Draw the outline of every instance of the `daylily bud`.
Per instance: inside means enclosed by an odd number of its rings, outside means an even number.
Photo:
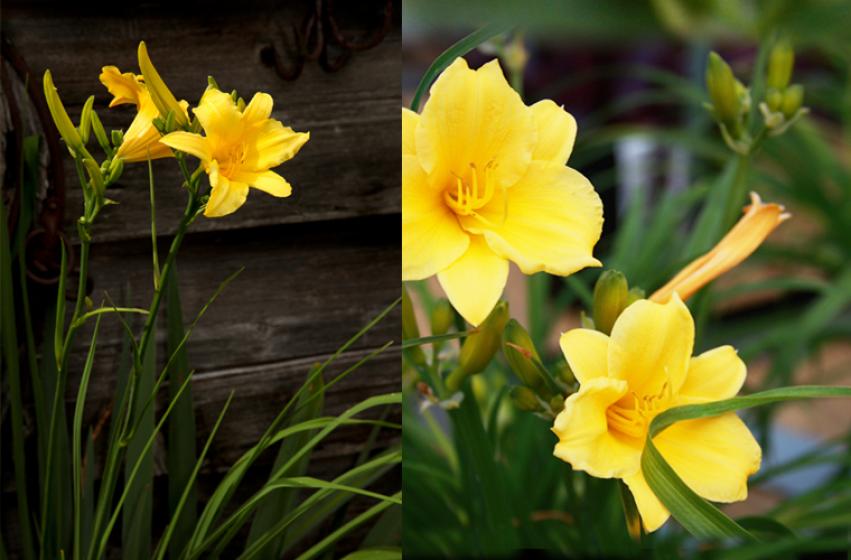
[[[627,305],[628,297],[628,284],[626,278],[621,272],[614,270],[607,270],[602,273],[595,286],[593,301],[593,316],[595,329],[609,335],[616,320]]]
[[[111,140],[114,147],[119,147],[123,143],[124,135],[122,130],[111,130]]]
[[[454,322],[454,311],[450,303],[447,299],[443,298],[436,302],[431,313],[431,331],[433,335],[442,335],[448,332]]]
[[[59,133],[70,149],[74,152],[80,152],[83,147],[83,143],[78,131],[74,126],[63,105],[54,84],[50,70],[46,70],[44,74],[43,82],[45,98],[53,120]]]
[[[769,88],[773,88],[781,91],[786,88],[790,80],[794,63],[794,53],[789,42],[785,40],[781,40],[774,45],[769,56],[767,76],[766,83]]]
[[[155,105],[159,111],[161,116],[165,118],[171,110],[174,112],[174,120],[181,128],[188,123],[187,117],[176,99],[164,82],[149,58],[145,43],[143,41],[139,43],[138,52],[138,62],[147,88]]]
[[[88,143],[92,124],[92,108],[94,100],[94,96],[92,94],[86,101],[82,109],[79,127],[79,131],[83,144]]]
[[[403,285],[402,290],[402,332],[403,340],[414,339],[419,338],[420,335],[412,303],[407,290]],[[426,362],[424,353],[420,347],[416,346],[405,350],[405,354],[413,362],[420,365]]]
[[[109,169],[108,174],[107,184],[111,184],[118,180],[118,178],[123,174],[124,161],[122,158],[116,157],[111,161]]]
[[[646,294],[645,290],[637,286],[630,289],[628,293],[627,302],[626,307],[627,307],[636,301],[646,298]]]
[[[535,361],[540,362],[540,357],[528,333],[518,321],[511,319],[506,325],[503,336],[503,352],[511,368],[523,384],[533,390],[547,400],[553,395],[549,387],[543,373],[536,366]]]
[[[716,52],[710,52],[706,74],[706,84],[716,117],[721,122],[729,127],[738,121],[741,110],[736,84],[736,80],[730,67]]]
[[[570,366],[566,362],[562,362],[559,366],[556,371],[558,378],[563,382],[568,385],[572,385],[577,382],[575,376]]]
[[[89,158],[84,158],[82,162],[90,179],[92,187],[99,198],[103,196],[105,188],[104,178],[100,168],[95,161]]]
[[[796,84],[788,87],[783,94],[783,99],[781,109],[782,112],[787,119],[791,119],[798,111],[802,106],[804,95],[804,88],[800,85]]]
[[[478,327],[478,331],[467,337],[461,349],[458,366],[446,379],[447,388],[453,392],[459,389],[464,379],[485,369],[499,348],[500,340],[509,316],[508,303],[499,301],[482,324]]]
[[[564,409],[564,399],[561,395],[556,395],[551,398],[549,402],[550,408],[552,412],[556,415]]]
[[[769,109],[773,112],[779,112],[781,109],[783,101],[783,92],[777,89],[769,88],[766,95],[766,104]]]
[[[109,140],[105,130],[96,112],[92,110],[91,115],[91,122],[92,130],[99,145],[105,153],[110,154],[112,149],[109,143]]]
[[[519,409],[530,412],[540,412],[544,410],[541,404],[532,390],[524,386],[514,386],[510,392],[510,397],[515,406]]]

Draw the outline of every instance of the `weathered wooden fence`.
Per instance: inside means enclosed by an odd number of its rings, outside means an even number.
[[[273,116],[299,131],[310,131],[312,137],[296,158],[277,170],[293,184],[293,196],[281,200],[253,190],[244,208],[223,219],[198,218],[177,260],[185,319],[190,320],[225,277],[243,265],[245,269],[204,316],[189,343],[189,365],[197,371],[193,385],[200,437],[204,437],[231,390],[235,391],[234,402],[210,455],[207,477],[213,477],[252,444],[304,378],[311,363],[323,359],[399,295],[400,129],[400,51],[399,4],[388,26],[362,14],[337,12],[340,35],[378,44],[349,53],[346,63],[336,68],[345,52],[332,36],[312,37],[304,51],[325,45],[327,52],[316,60],[295,53],[294,31],[307,36],[314,1],[279,3],[262,2],[194,3],[181,9],[164,2],[129,4],[81,15],[64,2],[12,3],[3,7],[3,35],[24,58],[36,81],[48,67],[71,116],[77,116],[90,93],[106,128],[127,128],[133,109],[105,109],[111,97],[97,79],[102,65],[116,65],[123,71],[136,71],[136,45],[145,39],[154,62],[176,96],[196,103],[211,73],[225,91],[235,88],[247,99],[256,91],[270,92],[275,101]],[[95,228],[91,263],[92,299],[100,302],[103,292],[144,305],[151,296],[150,219],[147,168],[139,164],[130,166],[108,195],[120,203],[105,209]],[[327,411],[334,414],[366,396],[399,388],[399,355],[390,351],[329,391]],[[119,324],[111,319],[101,336],[86,416],[92,421],[104,410],[112,395],[121,343]],[[165,252],[184,205],[181,182],[172,161],[155,161],[157,224],[161,250]],[[321,471],[333,471],[350,463],[365,438],[365,431],[347,432],[313,454]],[[399,313],[394,313],[341,358],[342,367],[399,334]],[[67,204],[64,217],[65,231],[73,237],[82,199],[71,159],[65,162]],[[80,372],[87,342],[83,332],[72,357],[72,371]],[[70,378],[67,403],[73,403],[77,379]],[[166,356],[164,336],[159,336],[159,357]]]

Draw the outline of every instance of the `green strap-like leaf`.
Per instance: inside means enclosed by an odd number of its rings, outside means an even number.
[[[482,43],[500,34],[507,32],[512,27],[501,23],[491,23],[473,32],[451,46],[434,60],[423,76],[416,90],[411,103],[412,111],[418,111],[421,100],[426,91],[439,74],[451,64],[456,58],[469,52]]]
[[[653,443],[651,439],[673,424],[680,421],[715,416],[725,413],[785,401],[810,398],[851,397],[851,387],[799,386],[769,390],[749,395],[703,404],[688,405],[672,408],[658,415],[651,423],[641,462],[642,471],[651,489],[672,514],[690,533],[700,538],[740,538],[752,541],[758,540],[755,536],[689,488],[667,463]]]

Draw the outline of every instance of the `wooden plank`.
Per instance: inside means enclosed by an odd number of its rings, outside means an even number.
[[[398,269],[400,258],[398,215],[331,222],[279,226],[223,233],[213,232],[189,235],[177,260],[185,321],[190,322],[224,278],[244,265],[245,269],[209,309],[192,336],[188,348],[190,366],[202,372],[331,353],[399,296]],[[93,300],[100,303],[105,290],[117,304],[129,284],[131,299],[126,303],[146,308],[152,292],[150,247],[143,241],[98,244],[93,248],[90,269],[94,283]],[[96,380],[113,373],[120,353],[121,329],[115,318],[103,322],[94,374]],[[355,348],[373,347],[397,338],[401,328],[398,310],[365,336]],[[75,342],[70,371],[80,372],[85,355],[89,333],[82,331]],[[160,250],[166,251],[168,239],[163,239]],[[160,332],[159,343],[164,344],[164,332]],[[166,356],[164,345],[158,355]]]
[[[235,4],[231,12],[220,12],[200,18],[181,18],[179,13],[150,8],[134,12],[134,17],[64,15],[59,9],[22,12],[12,9],[3,29],[27,61],[38,80],[45,68],[51,68],[59,91],[72,116],[78,114],[84,100],[90,93],[96,95],[96,107],[106,127],[127,127],[134,113],[129,109],[105,109],[110,97],[97,79],[102,65],[113,64],[128,72],[136,67],[136,45],[145,38],[155,64],[177,96],[195,102],[204,89],[208,74],[214,74],[222,88],[237,88],[246,99],[257,90],[270,93],[277,102],[273,115],[297,130],[309,130],[312,138],[297,158],[278,169],[294,185],[294,196],[282,201],[256,191],[238,213],[222,220],[200,220],[197,230],[226,229],[399,212],[399,157],[400,33],[397,26],[378,47],[354,54],[349,64],[337,73],[327,73],[314,62],[307,62],[302,75],[296,81],[286,82],[260,60],[262,49],[284,33],[294,8],[245,10]],[[132,165],[110,194],[121,205],[107,209],[94,229],[97,240],[116,240],[148,236],[147,173],[144,164]],[[174,162],[156,162],[156,175],[159,186],[160,234],[173,232],[184,200]],[[73,165],[66,160],[68,195],[67,230],[79,211],[81,200]],[[80,32],[85,29],[97,29],[97,33]]]

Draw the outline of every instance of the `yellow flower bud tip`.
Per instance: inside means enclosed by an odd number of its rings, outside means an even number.
[[[788,87],[783,94],[781,109],[782,112],[787,119],[791,118],[796,114],[803,104],[804,92],[803,86],[796,84]]]
[[[151,61],[144,41],[141,41],[138,48],[138,59],[139,67],[144,77],[144,81],[153,101],[161,116],[165,118],[170,111],[174,111],[174,118],[176,123],[181,127],[185,126],[188,122],[188,117],[175,97],[165,84]]]
[[[650,300],[659,303],[667,303],[676,292],[681,299],[685,300],[711,281],[738,265],[755,251],[775,228],[791,216],[782,205],[763,202],[757,193],[751,192],[751,204],[744,208],[744,215],[714,248],[688,265],[664,286],[651,295]]]
[[[629,293],[627,280],[621,272],[614,270],[607,270],[602,273],[595,286],[593,301],[593,318],[596,329],[606,334],[610,333],[615,321],[628,304]]]
[[[450,302],[444,298],[437,301],[432,310],[430,315],[431,323],[431,331],[433,335],[441,335],[447,333],[454,323],[455,314]]]
[[[791,77],[794,64],[794,52],[790,43],[786,40],[781,40],[774,45],[769,56],[768,68],[766,82],[768,87],[782,90],[788,86]]]
[[[46,70],[43,77],[43,83],[45,98],[54,123],[60,135],[72,151],[78,152],[83,148],[83,143],[78,130],[73,124],[59,97],[57,89],[54,84],[50,70]]]
[[[706,82],[708,91],[716,116],[721,122],[729,125],[737,120],[741,114],[740,97],[736,84],[736,80],[729,65],[715,52],[710,52],[706,73]]]

